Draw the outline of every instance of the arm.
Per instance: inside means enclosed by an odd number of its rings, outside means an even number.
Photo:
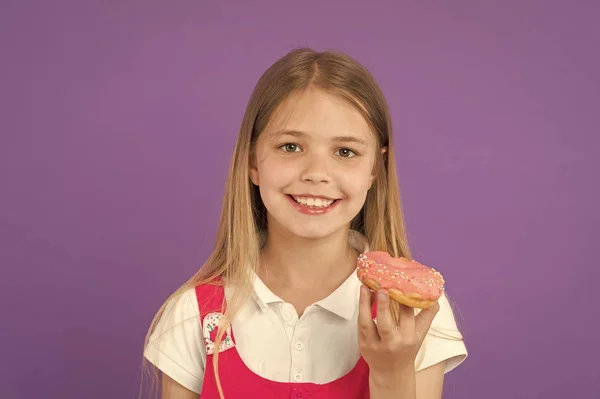
[[[163,373],[162,376],[162,392],[161,399],[198,399],[198,394],[194,392],[189,390],[178,383],[168,376],[167,374]]]
[[[416,373],[416,399],[441,399],[444,379],[445,365],[445,361],[444,361]]]
[[[416,373],[409,371],[398,375],[393,378],[389,378],[375,374],[370,376],[370,391],[372,399],[401,399],[405,398],[428,399],[441,399],[444,378],[445,362],[442,362]]]

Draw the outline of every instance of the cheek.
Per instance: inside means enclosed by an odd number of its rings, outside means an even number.
[[[349,195],[356,196],[361,196],[366,195],[366,193],[372,185],[373,177],[370,169],[364,168],[357,170],[349,170],[340,177],[340,182],[343,182],[343,188]]]
[[[278,162],[272,158],[269,158],[259,165],[258,169],[261,185],[268,187],[275,188],[282,187],[290,183],[290,179],[292,179],[297,172],[297,171],[290,162]]]

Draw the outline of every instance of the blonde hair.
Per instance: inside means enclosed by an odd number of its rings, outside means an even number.
[[[257,271],[261,247],[261,234],[266,228],[266,211],[257,187],[252,184],[249,176],[250,164],[259,137],[280,105],[293,95],[309,88],[320,89],[343,98],[355,106],[361,113],[376,136],[379,150],[386,148],[386,152],[376,151],[380,155],[375,165],[375,179],[361,211],[351,223],[351,229],[356,230],[366,237],[370,250],[386,251],[393,256],[411,258],[405,230],[395,163],[390,113],[384,96],[376,81],[366,68],[346,54],[332,51],[318,52],[304,47],[290,52],[273,64],[260,78],[250,98],[241,125],[229,171],[215,246],[207,261],[192,277],[167,299],[154,318],[145,340],[145,348],[149,343],[150,338],[168,302],[188,290],[202,284],[222,284],[220,278],[226,280],[228,286],[234,287],[234,295],[228,299],[223,325],[219,330],[214,347],[218,348],[226,328],[252,292],[252,270]],[[218,351],[214,351],[213,364],[220,396],[224,397],[218,373]]]

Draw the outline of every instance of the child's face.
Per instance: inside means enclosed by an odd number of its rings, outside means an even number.
[[[345,100],[316,89],[312,89],[295,96],[283,104],[274,115],[273,119],[259,139],[250,173],[252,181],[259,186],[261,197],[267,210],[269,231],[289,232],[296,236],[306,238],[318,238],[325,237],[346,228],[362,207],[374,178],[373,171],[376,149],[376,138],[360,113]]]

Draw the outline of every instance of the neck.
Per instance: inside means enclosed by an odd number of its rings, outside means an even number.
[[[279,285],[301,287],[307,287],[314,286],[320,282],[325,282],[337,284],[343,282],[356,267],[356,258],[359,254],[350,245],[348,241],[349,228],[342,229],[326,237],[315,239],[308,239],[295,236],[287,231],[279,231],[275,228],[269,230],[265,245],[262,252],[261,273],[265,279],[270,281],[277,280]]]

